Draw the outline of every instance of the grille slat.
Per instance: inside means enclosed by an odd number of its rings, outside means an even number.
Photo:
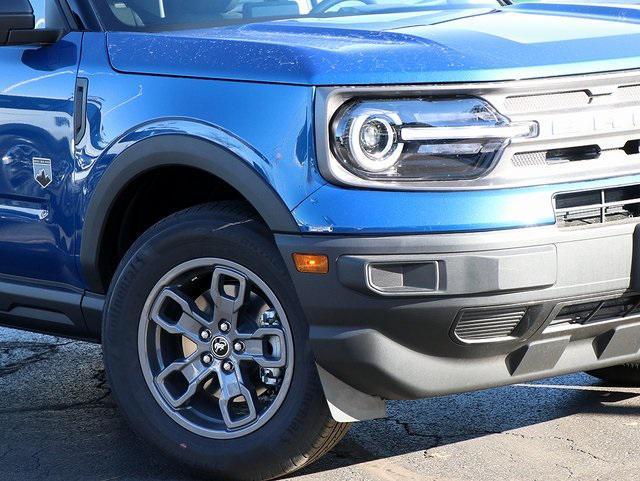
[[[626,220],[640,216],[640,185],[559,194],[554,197],[556,222],[559,227],[573,227],[583,225],[599,224]]]
[[[561,85],[547,91],[525,92],[514,92],[496,100],[499,110],[520,120],[536,120],[540,127],[540,136],[534,140],[516,142],[507,149],[496,172],[508,176],[509,170],[514,169],[515,177],[522,179],[539,179],[548,173],[555,179],[585,178],[590,171],[600,178],[606,177],[608,172],[614,172],[618,169],[627,173],[636,173],[640,167],[640,152],[637,147],[640,133],[640,116],[638,109],[640,102],[640,86],[636,77],[631,79],[578,83],[563,89]],[[589,139],[590,145],[576,145],[578,141]]]
[[[518,324],[516,323],[497,328],[480,330],[470,331],[462,331],[458,330],[457,333],[459,337],[466,338],[473,336],[476,337],[476,336],[484,339],[492,339],[498,337],[508,337],[516,326]]]
[[[529,95],[513,96],[505,98],[505,109],[508,114],[522,114],[561,111],[572,109],[585,108],[589,106],[591,102],[591,98],[585,89],[577,91],[569,91]],[[619,104],[640,101],[640,85],[623,85],[618,87],[615,91],[608,99],[610,104]]]
[[[638,159],[640,151],[640,141],[631,141],[618,148],[603,149],[598,152],[593,146],[585,146],[574,148],[560,149],[517,153],[512,156],[511,161],[514,167],[519,168],[544,167],[555,166],[587,161],[597,161],[600,163],[610,163],[615,162],[619,159],[627,159],[629,160]]]
[[[586,91],[575,91],[573,92],[567,92],[543,94],[523,96],[515,96],[507,98],[505,102],[506,112],[512,114],[529,113],[534,113],[559,110],[563,110],[589,106],[590,98]]]
[[[495,308],[493,309],[467,309],[462,311],[459,316],[454,331],[455,335],[462,341],[477,341],[508,340],[525,316],[527,311],[525,308]]]
[[[476,317],[478,318],[470,317],[465,317],[466,324],[481,323],[493,322],[494,321],[499,322],[509,318],[517,317],[521,317],[525,311],[522,311],[505,313],[504,315],[498,316]]]
[[[473,327],[459,327],[456,332],[479,332],[500,331],[504,330],[510,326],[515,326],[519,322],[520,318],[512,318],[514,319],[509,319],[499,324],[485,325],[487,326],[480,325]]]
[[[640,296],[636,295],[630,296],[623,296],[611,299],[597,300],[589,300],[564,306],[556,315],[549,324],[547,329],[559,326],[584,325],[590,325],[595,323],[627,318],[628,316],[640,315]]]
[[[507,317],[497,320],[488,319],[486,320],[480,320],[470,323],[465,322],[462,326],[459,326],[460,329],[468,329],[478,327],[489,327],[493,325],[500,326],[511,321],[518,321],[522,316],[522,314],[516,315]]]
[[[499,329],[504,329],[506,324],[507,325],[511,323],[517,324],[521,318],[511,318],[500,322],[489,323],[485,324],[481,323],[468,326],[467,325],[457,328],[458,332],[488,331],[494,328]]]

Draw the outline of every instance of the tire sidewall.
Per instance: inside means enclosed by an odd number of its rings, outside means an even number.
[[[121,264],[107,298],[103,328],[105,363],[114,396],[136,431],[173,457],[185,461],[192,466],[240,478],[231,472],[235,467],[260,465],[267,471],[279,472],[279,463],[268,461],[294,457],[300,450],[300,433],[313,433],[326,421],[327,409],[322,396],[318,396],[318,381],[308,340],[308,329],[279,253],[255,220],[239,223],[225,223],[223,219],[213,221],[195,215],[167,222],[149,232],[135,244]],[[200,436],[182,427],[170,418],[158,404],[146,384],[138,355],[138,331],[141,314],[150,292],[161,278],[174,267],[190,260],[204,257],[217,257],[241,264],[262,278],[275,294],[286,312],[291,329],[295,353],[292,378],[288,393],[275,414],[259,429],[240,438],[221,440]]]

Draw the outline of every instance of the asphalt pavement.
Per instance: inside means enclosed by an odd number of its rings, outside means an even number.
[[[355,424],[345,439],[321,461],[288,479],[316,481],[490,480],[597,480],[634,481],[640,479],[640,389],[606,385],[584,373],[542,381],[474,393],[420,401],[389,403],[390,418]],[[188,479],[180,468],[171,464],[131,433],[113,402],[105,378],[100,346],[0,328],[0,481],[72,481],[79,480],[176,481]]]

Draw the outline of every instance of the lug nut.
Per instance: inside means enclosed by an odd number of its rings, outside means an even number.
[[[239,352],[240,352],[244,351],[245,347],[244,343],[240,341],[236,341],[234,344],[234,351]]]
[[[278,323],[278,319],[276,311],[272,309],[269,309],[261,314],[260,319],[261,324],[263,325],[270,326],[275,325]]]
[[[204,364],[207,365],[211,364],[213,360],[212,356],[209,354],[203,354],[202,358],[201,359]]]
[[[224,371],[229,372],[233,371],[234,367],[232,363],[229,361],[225,361],[222,366],[222,367]]]
[[[273,387],[277,386],[280,382],[280,377],[281,373],[280,369],[272,369],[260,368],[260,377],[262,382],[267,386]]]
[[[211,335],[211,331],[210,331],[207,329],[202,329],[200,332],[200,338],[205,341],[210,339]]]
[[[219,324],[219,328],[221,332],[228,332],[230,329],[230,325],[227,321],[223,321]]]

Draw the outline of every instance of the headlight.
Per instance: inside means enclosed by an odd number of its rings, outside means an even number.
[[[537,136],[538,128],[536,122],[512,123],[480,98],[464,98],[438,99],[358,100],[347,104],[337,112],[331,124],[331,148],[336,158],[344,168],[361,178],[374,180],[417,181],[462,180],[478,178],[488,171],[494,160],[511,139]]]

